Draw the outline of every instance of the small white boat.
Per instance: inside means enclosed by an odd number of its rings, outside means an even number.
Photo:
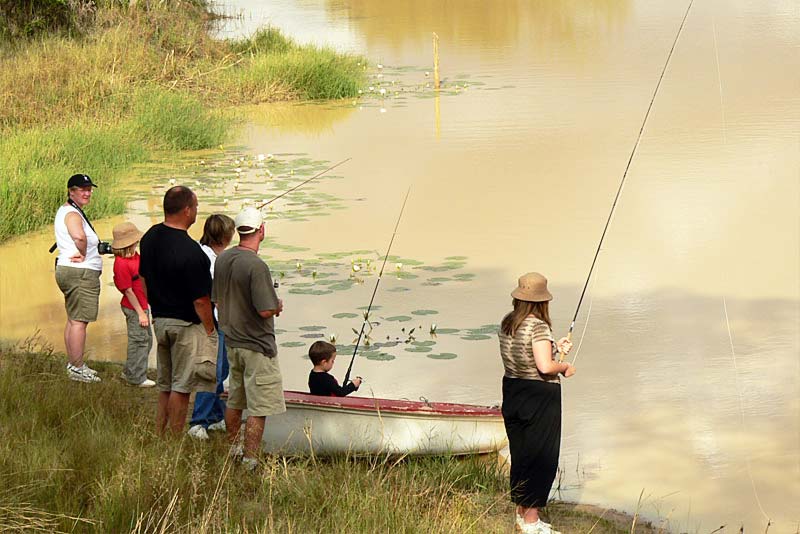
[[[275,453],[329,455],[340,454],[367,455],[385,454],[398,455],[478,454],[497,451],[506,445],[507,441],[503,420],[499,408],[462,404],[355,397],[326,397],[285,390],[286,413],[267,418],[263,440],[264,451]]]

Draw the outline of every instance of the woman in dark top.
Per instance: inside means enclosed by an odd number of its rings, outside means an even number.
[[[511,460],[511,498],[517,506],[516,522],[518,530],[527,534],[559,534],[539,518],[539,509],[546,505],[558,465],[561,431],[561,396],[559,374],[570,378],[576,371],[571,364],[558,362],[555,356],[557,352],[568,353],[572,344],[564,337],[556,343],[552,335],[548,303],[553,298],[547,288],[547,279],[539,273],[528,273],[519,278],[519,285],[511,294],[513,298],[513,310],[503,318],[499,334],[501,356],[504,366],[502,411],[508,437]]]
[[[314,395],[327,396],[343,397],[358,389],[362,381],[361,377],[357,377],[347,384],[340,386],[335,378],[327,372],[332,369],[336,356],[336,350],[335,346],[324,341],[317,341],[310,346],[309,353],[309,357],[314,366],[310,373],[308,382],[310,393]]]

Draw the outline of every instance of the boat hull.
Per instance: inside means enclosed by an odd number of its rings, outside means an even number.
[[[470,405],[353,397],[339,398],[314,396],[288,390],[285,394],[287,409],[285,413],[267,418],[263,440],[263,448],[270,453],[332,455],[340,454],[363,455],[387,454],[392,455],[459,455],[495,452],[505,446],[507,442],[502,416],[498,409]]]

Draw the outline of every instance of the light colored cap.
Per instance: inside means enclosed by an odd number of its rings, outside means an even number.
[[[134,244],[140,240],[142,236],[142,232],[131,222],[125,222],[115,226],[112,231],[113,239],[111,245],[112,249],[124,249]]]
[[[511,296],[519,300],[533,302],[540,302],[549,301],[554,298],[547,288],[547,279],[539,273],[532,272],[522,275],[518,280],[518,287],[511,292]]]
[[[239,234],[244,235],[250,234],[255,232],[260,228],[263,223],[263,217],[261,211],[252,207],[244,208],[235,218],[234,223]],[[243,231],[239,228],[249,228],[249,230]]]

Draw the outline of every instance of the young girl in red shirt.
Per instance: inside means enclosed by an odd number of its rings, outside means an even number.
[[[114,270],[114,284],[122,294],[121,308],[126,319],[128,340],[127,357],[122,376],[131,385],[142,387],[153,387],[155,382],[147,378],[146,374],[149,354],[153,341],[150,326],[149,306],[139,274],[140,257],[137,251],[137,247],[142,234],[133,223],[125,222],[114,227],[113,234],[112,250],[115,256]]]

